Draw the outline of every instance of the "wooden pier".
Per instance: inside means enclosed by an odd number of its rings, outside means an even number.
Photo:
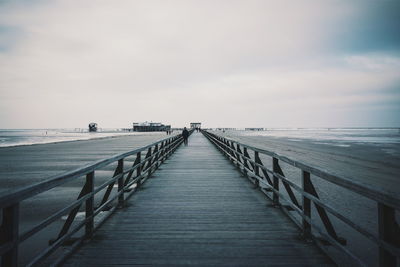
[[[268,265],[327,266],[336,264],[325,254],[327,245],[342,253],[340,264],[352,266],[375,265],[362,260],[347,247],[348,241],[336,227],[338,221],[375,244],[379,255],[379,266],[397,266],[400,255],[400,229],[396,220],[400,206],[400,199],[387,194],[379,189],[357,183],[345,177],[339,177],[283,156],[204,131],[197,133],[192,132],[188,146],[184,146],[182,135],[170,137],[137,149],[113,156],[61,174],[39,183],[0,196],[0,246],[1,266],[19,267],[19,249],[22,244],[40,232],[52,237],[43,249],[24,265],[31,266],[128,266],[139,265],[264,266]],[[365,229],[359,222],[352,220],[334,208],[329,201],[319,197],[317,184],[313,183],[314,177],[372,201],[376,204],[377,230]],[[57,187],[60,191],[67,182],[75,185],[78,198],[31,227],[21,232],[20,203]],[[297,169],[301,175],[301,186],[284,175],[281,163]],[[63,216],[67,217],[65,221],[59,220]],[[76,216],[80,211],[84,216]]]
[[[97,231],[93,239],[82,247],[66,262],[65,266],[172,265],[196,265],[257,266],[292,264],[309,266],[314,265],[331,264],[330,260],[311,243],[300,238],[298,228],[278,209],[273,207],[259,191],[231,165],[211,143],[201,134],[196,133],[191,136],[189,146],[180,148],[143,186],[129,201],[124,209],[113,216]]]

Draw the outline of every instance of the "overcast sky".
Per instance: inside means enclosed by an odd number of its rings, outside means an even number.
[[[100,127],[130,127],[132,122],[151,121],[169,123],[175,126],[183,126],[192,121],[200,121],[207,127],[338,127],[383,126],[400,127],[400,1],[334,0],[220,1],[170,1],[50,0],[0,1],[0,128],[35,128],[86,127],[89,122],[97,122]]]

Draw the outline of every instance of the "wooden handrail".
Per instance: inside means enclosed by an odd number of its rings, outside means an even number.
[[[273,200],[273,204],[282,208],[285,212],[302,230],[305,237],[310,237],[317,240],[310,229],[313,228],[330,243],[344,252],[359,265],[364,266],[363,262],[346,247],[346,240],[337,236],[335,229],[327,213],[331,214],[376,244],[379,248],[379,258],[380,266],[395,266],[397,260],[400,256],[400,230],[395,217],[395,211],[400,209],[400,198],[396,197],[376,188],[352,181],[350,179],[331,174],[309,165],[288,158],[273,152],[244,144],[230,138],[223,137],[206,131],[201,131],[217,148],[223,152],[234,165],[254,183],[259,187],[263,193]],[[378,236],[338,212],[332,207],[319,198],[317,191],[311,180],[311,174],[331,183],[373,200],[377,202],[378,209],[379,229]],[[279,160],[302,170],[302,187],[287,179],[279,165]],[[313,202],[325,228],[325,232],[312,220],[310,206]],[[272,171],[264,166],[258,154],[263,154],[272,158]],[[302,205],[300,205],[291,189],[295,190],[302,196]],[[295,211],[303,219],[300,223],[289,211]],[[289,198],[282,194],[279,186],[280,182],[283,185]],[[253,160],[247,150],[251,150],[255,153]],[[272,196],[268,195],[272,192]]]
[[[50,241],[50,245],[31,261],[28,266],[37,264],[58,248],[74,234],[84,227],[86,233],[76,241],[74,246],[80,244],[83,240],[91,237],[94,230],[98,228],[104,220],[108,218],[115,209],[123,206],[125,202],[148,177],[183,143],[182,135],[176,135],[137,149],[94,162],[77,169],[53,176],[44,181],[0,196],[0,209],[2,209],[2,223],[0,227],[0,246],[1,266],[18,266],[18,249],[20,244],[38,232],[43,230],[63,215],[68,213],[68,217],[56,239]],[[76,179],[86,175],[86,181],[77,199],[63,208],[55,212],[45,219],[23,233],[19,233],[19,206],[20,202]],[[94,185],[96,171],[116,161],[118,164],[113,176],[95,189]],[[84,203],[86,218],[76,225],[72,225],[79,210]],[[136,156],[133,166],[125,170],[123,169],[124,159],[130,156]],[[98,208],[94,207],[94,196],[105,189],[106,191]],[[95,225],[94,217],[104,210],[111,211]],[[117,191],[113,196],[110,195],[116,182],[118,184]],[[117,199],[116,206],[108,208]],[[142,159],[142,152],[147,152],[146,157]],[[136,183],[136,188],[130,188]]]
[[[12,191],[12,192],[0,195],[0,208],[6,207],[43,192],[70,181],[75,178],[79,177],[97,169],[99,169],[123,158],[136,154],[154,146],[165,141],[173,138],[180,137],[180,135],[176,135],[178,136],[167,138],[161,140],[140,148],[127,152],[115,155],[109,158],[105,159],[99,160],[93,163],[90,163],[82,167],[56,175],[50,177],[44,181],[36,184]]]
[[[241,143],[231,138],[218,136],[224,139],[256,152],[275,158],[279,159],[281,161],[298,168],[301,169],[330,182],[360,194],[376,201],[378,201],[393,207],[398,210],[400,210],[400,198],[392,195],[379,188],[375,188],[352,180],[349,178],[332,174],[318,168],[289,158],[285,156],[280,155],[274,152]],[[215,135],[211,133],[207,132],[209,135]]]

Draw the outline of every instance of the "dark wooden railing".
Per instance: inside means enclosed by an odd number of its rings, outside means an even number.
[[[397,266],[400,255],[400,229],[396,221],[396,210],[400,211],[400,199],[392,196],[375,188],[360,184],[345,178],[336,176],[315,168],[269,151],[253,147],[206,131],[201,131],[205,136],[236,165],[238,169],[260,188],[262,192],[270,198],[275,206],[281,208],[301,229],[305,238],[314,239],[318,245],[320,238],[313,233],[317,233],[328,242],[345,253],[352,259],[361,266],[367,265],[346,247],[346,240],[338,236],[334,226],[328,214],[332,215],[379,246],[379,266]],[[328,203],[320,198],[310,176],[316,176],[330,183],[363,196],[377,203],[378,234],[371,232],[340,213]],[[301,177],[302,185],[300,186],[286,178],[280,165],[280,161],[301,170]],[[315,218],[311,214],[311,203],[313,203],[319,217],[322,222],[323,228],[317,223]],[[271,159],[272,170],[266,167],[261,160],[261,155]],[[297,200],[294,190],[301,196],[301,202]],[[296,211],[301,219],[296,219],[292,212]],[[286,190],[284,195],[280,185]]]
[[[122,207],[126,201],[140,186],[179,146],[183,141],[182,135],[178,135],[154,143],[141,148],[98,161],[78,169],[55,176],[45,181],[5,195],[0,196],[0,204],[2,219],[0,229],[0,244],[1,266],[8,267],[18,266],[18,251],[20,244],[40,231],[46,230],[48,226],[64,215],[68,216],[57,237],[49,242],[49,246],[28,263],[28,266],[37,265],[68,241],[71,241],[71,237],[84,228],[84,233],[78,238],[74,238],[70,251],[74,250],[82,241],[91,237],[93,233],[118,207]],[[20,222],[19,218],[20,202],[76,179],[84,176],[86,180],[76,200],[23,233],[19,233]],[[112,163],[117,164],[113,177],[95,188],[95,177],[96,171]],[[128,169],[124,170],[124,160],[128,157],[134,157],[134,164]],[[77,214],[82,208],[84,204],[85,219],[79,222],[75,220]],[[95,194],[104,193],[99,204],[95,206]],[[106,211],[107,215],[98,220],[94,218],[102,211]],[[114,188],[118,188],[116,192],[112,192]],[[145,151],[145,157],[141,157]]]

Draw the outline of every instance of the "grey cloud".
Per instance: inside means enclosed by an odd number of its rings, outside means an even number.
[[[333,45],[345,51],[358,53],[373,52],[378,52],[382,51],[400,54],[400,2],[395,0],[379,1],[374,1],[369,0],[363,1],[348,2],[358,11],[350,16],[344,16],[342,21],[338,21],[333,36]]]
[[[368,105],[382,107],[386,102],[391,111],[398,100],[400,57],[386,50],[385,46],[376,42],[368,49],[357,48],[356,43],[376,38],[377,32],[371,26],[383,16],[371,14],[373,7],[365,7],[361,2],[333,1],[114,1],[80,1],[61,0],[37,2],[29,6],[21,4],[0,7],[0,25],[7,25],[12,32],[3,32],[4,37],[19,31],[18,37],[0,55],[0,124],[4,127],[79,127],[94,119],[104,127],[127,127],[132,121],[157,120],[180,126],[191,120],[202,120],[209,126],[278,126],[314,126],[340,123],[340,117],[328,122],[325,118],[352,108],[358,112]],[[389,14],[387,19],[376,27],[381,30],[387,23],[390,30],[382,32],[384,43],[398,45],[389,37],[399,21]],[[383,122],[366,118],[363,123],[367,125]],[[349,115],[344,124],[357,117]],[[313,113],[317,114],[312,121],[306,121]],[[366,53],[375,49],[380,53]],[[280,116],[264,116],[273,113]],[[343,31],[348,24],[349,32]],[[119,121],[114,120],[118,113]]]

